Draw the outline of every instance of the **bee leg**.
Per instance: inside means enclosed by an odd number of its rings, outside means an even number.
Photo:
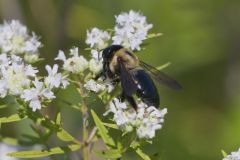
[[[130,104],[135,110],[136,112],[138,107],[136,102],[135,99],[131,96],[126,96],[125,94],[125,96],[127,100]]]
[[[114,86],[115,85],[120,82],[120,79],[118,78],[113,79],[111,82]]]
[[[126,97],[123,91],[120,96],[118,98],[120,102],[121,102],[125,101]]]
[[[101,77],[103,77],[103,81],[105,81],[107,77],[106,76],[104,72],[102,71],[96,75],[94,79],[95,80],[97,80]]]
[[[99,72],[94,78],[94,80],[96,80],[105,74],[104,73],[103,71]]]

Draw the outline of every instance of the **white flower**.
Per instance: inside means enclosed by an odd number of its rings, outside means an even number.
[[[93,49],[92,51],[91,49],[91,55],[93,59],[100,61],[102,60],[102,51],[98,52],[98,51]]]
[[[93,74],[97,74],[98,73],[102,70],[103,66],[103,63],[102,52],[98,52],[98,51],[93,49],[92,51],[91,49],[91,55],[92,59],[90,59],[89,64],[89,70],[93,72]]]
[[[5,21],[4,24],[0,25],[0,48],[2,52],[12,54],[38,54],[38,48],[41,47],[41,42],[38,41],[38,38],[33,32],[30,36],[26,27],[16,20],[13,20],[9,22]]]
[[[91,79],[84,84],[84,86],[86,89],[97,93],[101,91],[107,91],[109,94],[114,88],[114,87],[111,83],[110,79],[107,79],[103,81],[102,78],[100,78],[96,81],[92,79]]]
[[[6,54],[0,54],[0,65],[4,67],[7,67],[9,64],[9,60]]]
[[[37,71],[36,68],[32,67],[32,65],[26,65],[24,69],[26,77],[27,76],[36,77],[36,73],[38,73],[38,69]]]
[[[58,56],[54,59],[56,60],[60,60],[64,62],[65,64],[66,60],[66,57],[63,51],[61,50],[59,50]]]
[[[3,98],[7,95],[8,90],[7,85],[7,81],[3,79],[1,79],[0,82],[0,97]]]
[[[59,53],[57,57],[56,56],[55,60],[62,60],[64,62],[63,67],[64,70],[68,72],[75,73],[73,74],[78,74],[84,72],[88,67],[88,62],[83,56],[79,56],[78,53],[78,48],[72,48],[74,49],[70,49],[70,55],[72,55],[73,56],[67,59],[66,58],[66,57],[63,51],[59,51]]]
[[[146,21],[146,17],[142,15],[137,12],[131,10],[129,13],[123,13],[117,16],[116,17],[116,23],[117,23],[115,27],[115,34],[112,39],[113,40],[113,44],[118,44],[122,45],[127,48],[129,48],[133,50],[139,50],[141,49],[140,46],[142,43],[142,41],[146,39],[148,30],[152,28],[152,24],[148,24]]]
[[[230,152],[232,153],[223,159],[224,160],[240,160],[240,147],[239,150],[235,152]]]
[[[22,99],[27,102],[30,102],[29,105],[32,109],[34,111],[38,110],[36,109],[41,109],[41,102],[46,99],[49,100],[54,99],[55,97],[53,92],[47,88],[44,87],[44,83],[39,81],[36,78],[34,82],[33,80],[34,88],[32,88],[24,90],[21,96]]]
[[[102,70],[103,66],[103,62],[102,61],[94,60],[96,59],[91,59],[89,62],[89,70],[93,72],[93,74],[97,74],[98,73]]]
[[[152,106],[147,106],[144,102],[138,103],[138,108],[136,112],[133,108],[129,108],[125,102],[121,102],[117,99],[115,98],[109,105],[109,109],[104,115],[109,114],[107,113],[111,112],[115,115],[113,115],[113,119],[119,127],[120,128],[125,132],[130,132],[134,129],[136,129],[137,136],[140,138],[152,139],[151,138],[155,137],[156,130],[158,130],[162,128],[162,124],[164,121],[164,117],[167,112],[166,108],[161,110],[156,108]]]
[[[98,83],[95,81],[91,79],[92,80],[89,80],[85,85],[84,83],[84,87],[88,90],[96,92],[96,93],[105,89],[105,86],[102,84]]]
[[[88,63],[86,59],[82,56],[73,56],[75,57],[68,58],[66,62],[63,66],[64,71],[65,70],[76,74],[81,73],[86,69],[88,68]]]
[[[90,47],[96,49],[100,50],[108,46],[108,42],[110,39],[110,34],[108,32],[104,31],[101,30],[97,28],[93,28],[92,30],[88,31],[87,32],[86,44],[90,45]]]
[[[6,89],[7,88],[10,94],[14,95],[18,95],[21,94],[24,89],[29,87],[31,79],[30,81],[31,76],[32,77],[35,77],[38,70],[37,70],[30,65],[23,65],[25,64],[21,62],[21,58],[20,58],[16,56],[12,56],[9,61],[9,66],[1,65],[0,69],[1,81],[1,86],[5,85],[5,87],[0,87],[2,88],[1,93],[2,96],[6,94],[3,94]]]
[[[24,48],[27,53],[29,53],[36,54],[38,50],[38,48],[42,47],[41,46],[41,42],[38,41],[38,37],[36,36],[34,32],[32,32],[32,37],[28,37],[30,38],[26,41],[25,46],[25,48]]]
[[[66,88],[69,83],[62,75],[61,73],[57,73],[58,71],[58,65],[56,64],[55,63],[52,69],[49,65],[46,65],[45,67],[48,73],[48,75],[49,76],[45,77],[44,81],[46,85],[50,87],[50,89],[55,87],[56,88],[60,87],[61,83],[62,85],[63,86],[61,87]]]
[[[0,159],[3,160],[17,160],[19,159],[7,156],[8,153],[17,152],[18,151],[17,147],[4,144],[5,143],[0,143]]]

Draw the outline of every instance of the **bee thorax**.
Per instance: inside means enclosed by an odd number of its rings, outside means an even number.
[[[128,55],[114,55],[109,66],[109,67],[111,71],[111,72],[116,73],[118,71],[119,63],[118,65],[118,60],[121,60],[126,68],[128,69],[132,69],[137,67],[138,65],[138,60]]]

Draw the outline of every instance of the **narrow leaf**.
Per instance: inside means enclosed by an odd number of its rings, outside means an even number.
[[[103,123],[104,126],[115,129],[119,129],[117,125],[115,124],[107,123]]]
[[[63,141],[68,142],[74,141],[75,138],[68,133],[67,131],[62,128],[61,127],[59,132],[57,132],[57,137]]]
[[[56,119],[56,124],[60,125],[61,123],[61,113],[59,112]]]
[[[68,146],[60,147],[56,147],[49,150],[35,150],[27,151],[15,152],[7,154],[9,156],[19,158],[33,158],[44,157],[56,154],[63,154],[67,152],[72,152],[80,149],[81,147],[81,145],[70,145]]]
[[[163,35],[163,33],[150,33],[152,34],[148,34],[147,39],[158,37]]]
[[[7,123],[19,121],[25,118],[21,118],[18,114],[14,114],[12,115],[11,115],[7,117],[1,117],[0,119],[0,123]]]
[[[10,145],[14,145],[14,146],[18,145],[18,140],[10,137],[4,137],[0,139],[2,140],[1,141],[5,143],[6,144]]]
[[[223,150],[221,150],[222,154],[224,158],[228,156],[228,154]]]
[[[168,67],[170,64],[171,66],[171,62],[168,62],[164,64],[155,68],[159,69],[157,70],[161,70]]]
[[[106,145],[113,146],[115,146],[115,144],[111,136],[110,136],[108,131],[103,124],[103,123],[99,118],[96,113],[92,110],[91,111],[92,115],[95,123],[98,129],[99,133]]]
[[[94,153],[98,156],[102,158],[109,159],[116,159],[122,157],[121,151],[116,149],[115,150],[111,150],[101,151],[94,151]]]
[[[60,127],[58,132],[57,133],[57,137],[61,140],[67,142],[74,142],[78,144],[80,144],[80,142],[74,138],[71,134],[64,129]],[[56,121],[56,124],[60,126],[61,124],[61,113],[58,113]]]
[[[9,105],[5,104],[4,105],[0,105],[0,109],[5,108]]]
[[[143,152],[140,148],[136,148],[136,150],[135,150],[138,155],[144,160],[151,160],[149,156],[144,153]]]

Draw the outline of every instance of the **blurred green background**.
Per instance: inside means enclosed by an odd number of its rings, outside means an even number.
[[[103,29],[109,28],[113,28],[115,21],[114,16],[124,11],[128,11],[132,9],[140,12],[147,17],[148,22],[153,24],[154,26],[151,32],[160,32],[164,35],[156,39],[148,40],[149,44],[146,50],[140,52],[139,57],[143,60],[156,66],[169,62],[173,65],[163,70],[167,73],[179,81],[183,85],[184,89],[179,92],[171,91],[159,85],[159,90],[161,97],[161,106],[169,109],[163,129],[159,131],[151,147],[146,147],[147,152],[152,154],[157,152],[154,159],[163,160],[217,160],[222,159],[221,148],[228,152],[233,151],[240,147],[240,0],[180,0],[102,0],[35,0],[0,0],[0,15],[1,23],[5,20],[18,19],[30,29],[40,35],[44,46],[41,50],[41,57],[46,58],[46,63],[53,64],[53,60],[59,49],[66,50],[73,46],[77,46],[81,48],[81,53],[87,55],[87,52],[82,50],[87,47],[85,43],[86,34],[86,30],[95,27]],[[64,117],[67,128],[73,133],[80,132],[79,125],[80,118],[79,114],[70,109],[66,109]],[[15,136],[27,130],[26,125],[22,124],[15,125],[11,124],[2,126],[2,134],[10,136]],[[71,95],[63,94],[62,98],[71,97]]]

